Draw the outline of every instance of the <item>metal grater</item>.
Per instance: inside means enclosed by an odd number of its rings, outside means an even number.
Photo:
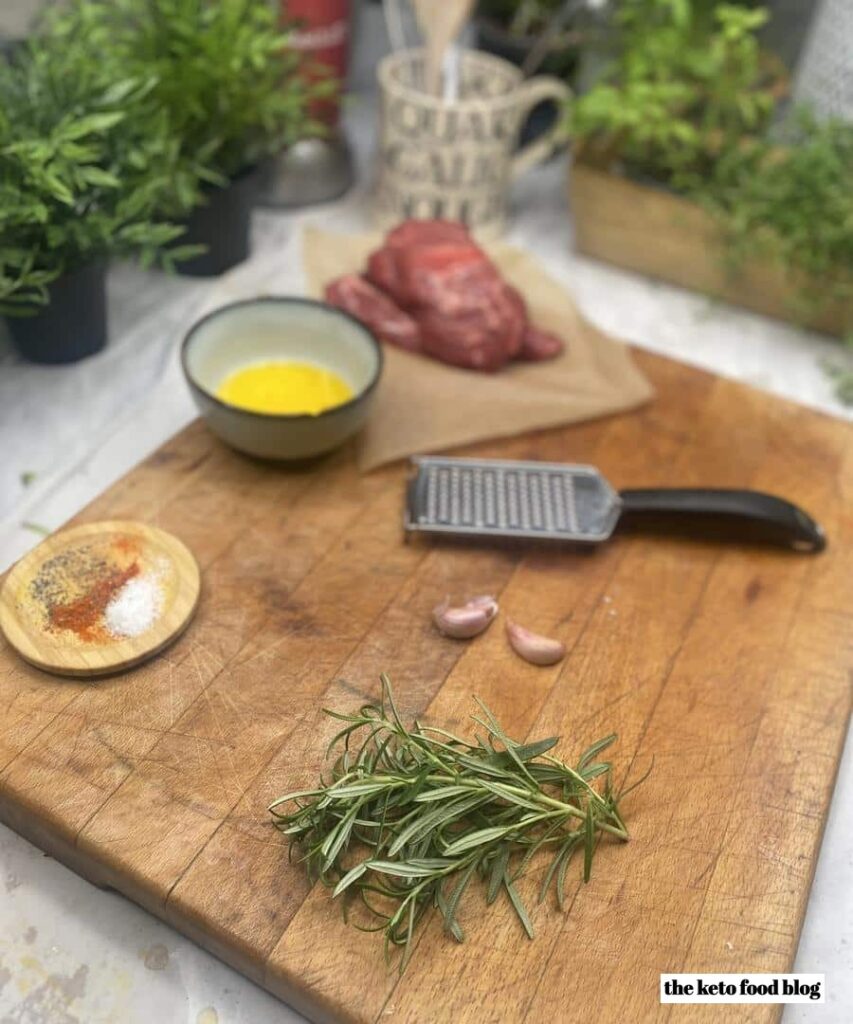
[[[596,469],[590,466],[498,460],[481,460],[435,457],[422,457],[411,460],[417,471],[407,487],[406,530],[432,533],[590,542],[601,542],[610,536],[619,518],[622,504],[620,497]]]
[[[408,531],[497,538],[504,537],[598,543],[609,539],[621,518],[631,518],[635,527],[681,533],[688,532],[703,538],[715,536],[778,544],[803,552],[820,552],[827,542],[821,527],[799,507],[780,497],[749,490],[694,488],[661,488],[615,491],[598,470],[591,466],[532,462],[429,457],[412,459],[416,472],[408,484],[405,527]]]

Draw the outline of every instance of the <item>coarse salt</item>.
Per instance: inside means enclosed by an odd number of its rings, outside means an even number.
[[[162,606],[163,597],[158,575],[147,574],[131,578],[123,585],[106,607],[104,614],[104,621],[109,631],[115,636],[136,637],[144,633],[154,624],[160,613]]]

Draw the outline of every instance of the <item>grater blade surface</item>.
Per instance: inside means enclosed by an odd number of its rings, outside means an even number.
[[[405,527],[409,531],[487,537],[508,537],[586,542],[601,542],[610,536],[619,517],[621,502],[619,496],[595,468],[590,466],[524,461],[430,457],[412,459],[416,471],[408,486]]]

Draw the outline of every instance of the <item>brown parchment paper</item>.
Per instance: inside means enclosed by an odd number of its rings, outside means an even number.
[[[547,275],[530,255],[507,245],[497,243],[484,246],[508,280],[525,296],[533,322],[565,339],[567,350],[557,359],[540,363],[514,363],[493,374],[457,369],[385,344],[385,370],[374,412],[360,439],[359,466],[365,471],[413,454],[435,453],[467,444],[582,421],[635,408],[654,396],[650,384],[635,366],[625,345],[586,322],[566,290]],[[336,235],[315,227],[304,228],[303,253],[306,282],[312,295],[320,297],[326,284],[340,275],[363,270],[368,254],[381,243],[380,235]]]

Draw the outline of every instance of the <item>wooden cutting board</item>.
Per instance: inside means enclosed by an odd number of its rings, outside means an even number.
[[[7,823],[93,881],[126,894],[319,1022],[615,1022],[670,1019],[657,1000],[660,971],[783,972],[791,967],[850,710],[853,652],[853,430],[848,425],[658,357],[637,355],[659,391],[659,400],[640,413],[478,448],[476,454],[593,462],[618,486],[708,484],[774,490],[800,502],[828,529],[830,549],[819,557],[626,534],[594,552],[405,542],[401,530],[403,466],[358,477],[348,451],[313,469],[279,470],[236,456],[195,423],[109,490],[75,521],[136,518],[171,530],[187,544],[203,570],[202,596],[196,620],[184,636],[156,660],[121,677],[94,682],[53,678],[0,650],[0,812]],[[634,839],[628,845],[602,845],[590,885],[574,884],[567,914],[546,903],[534,909],[535,941],[526,941],[514,916],[500,904],[480,918],[473,903],[461,915],[468,942],[457,946],[430,920],[404,978],[383,964],[380,938],[347,927],[325,891],[312,891],[267,818],[266,806],[276,795],[314,782],[333,723],[322,716],[321,707],[354,708],[377,694],[379,671],[389,671],[403,712],[463,731],[476,693],[517,737],[562,734],[567,757],[612,730],[621,734],[615,755],[619,776],[634,777],[655,763],[650,779],[623,806]],[[570,655],[553,669],[533,668],[512,656],[498,627],[469,645],[437,636],[428,612],[442,597],[497,593],[505,614],[565,640]],[[727,1007],[726,1021],[773,1021],[778,1006]],[[720,1011],[681,1006],[678,1021],[718,1020]]]

